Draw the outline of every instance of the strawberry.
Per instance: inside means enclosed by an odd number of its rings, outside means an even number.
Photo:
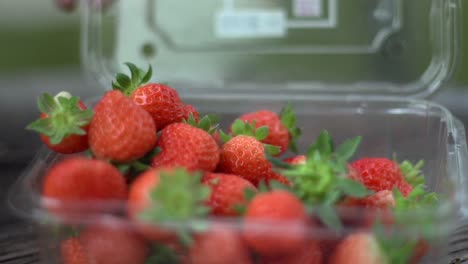
[[[348,206],[361,206],[365,207],[381,209],[385,209],[390,208],[395,206],[395,200],[392,192],[388,190],[382,190],[384,191],[379,191],[369,196],[364,198],[360,198],[348,197],[342,202],[341,201],[341,205]]]
[[[89,141],[90,147],[95,156],[101,159],[108,159],[119,162],[127,162],[135,160],[142,157],[148,152],[153,149],[156,142],[156,127],[150,115],[118,91],[109,91],[100,100],[95,109],[95,114],[91,122],[89,130]]]
[[[383,190],[363,198],[349,197],[345,198],[339,205],[348,208],[355,208],[356,211],[346,211],[342,216],[349,222],[350,220],[354,224],[356,224],[360,227],[368,228],[373,226],[377,219],[380,219],[383,223],[387,225],[391,225],[394,220],[391,211],[391,209],[395,207],[396,203],[394,196],[392,192],[388,190]]]
[[[279,182],[281,184],[288,187],[292,187],[293,184],[292,181],[285,176],[275,172],[272,172],[272,173],[267,180],[266,178],[266,183],[269,184],[273,181]]]
[[[296,117],[290,105],[282,109],[280,116],[274,112],[267,110],[262,110],[241,115],[238,119],[248,123],[258,128],[264,126],[268,127],[269,131],[268,136],[261,142],[279,147],[280,151],[276,155],[280,155],[283,153],[289,148],[297,152],[296,141],[301,133],[300,129],[296,127]]]
[[[260,181],[268,179],[273,172],[272,170],[272,166],[266,158],[265,155],[265,148],[263,144],[254,137],[250,136],[241,135],[233,137],[222,146],[218,168],[219,172],[238,175],[250,181],[255,185],[258,185]]]
[[[261,255],[267,257],[273,257],[290,254],[298,250],[303,247],[306,241],[306,234],[305,230],[307,222],[307,216],[305,208],[299,199],[289,192],[282,190],[273,190],[273,191],[257,194],[248,205],[246,211],[244,218],[244,229],[243,236],[248,246]]]
[[[235,207],[245,205],[246,201],[245,192],[247,188],[255,192],[256,189],[250,182],[236,175],[215,173],[207,173],[201,181],[211,187],[211,195],[208,203],[211,207],[214,215],[223,216],[233,216],[237,215]]]
[[[60,206],[55,200],[67,202],[76,202],[106,200],[125,200],[127,196],[127,189],[124,177],[117,169],[108,163],[100,160],[94,160],[82,157],[72,157],[61,161],[52,167],[45,176],[43,184],[43,195],[46,199],[46,206],[54,208],[56,206]],[[53,200],[47,200],[52,197]],[[67,207],[66,209],[73,209]],[[81,208],[86,210],[88,208]]]
[[[189,249],[188,263],[195,264],[244,264],[253,263],[250,259],[248,251],[246,247],[239,236],[235,231],[228,228],[217,227],[213,228],[208,231],[197,235],[193,246]]]
[[[293,157],[285,159],[284,158],[284,162],[291,164],[305,164],[305,163],[307,159],[308,158],[304,155],[298,155]]]
[[[62,260],[64,264],[89,264],[89,262],[82,245],[79,239],[75,238],[70,238],[62,242],[60,247],[61,251]]]
[[[266,259],[261,262],[264,264],[319,264],[323,263],[323,255],[320,247],[317,241],[307,241],[305,245],[297,251],[289,255],[283,256],[276,258]]]
[[[354,238],[353,234],[346,239],[338,246],[332,259],[335,259],[330,263],[340,263],[345,259],[359,263],[369,263],[364,259],[358,259],[357,257],[363,257],[378,256],[383,263],[416,263],[424,255],[428,248],[430,242],[437,238],[434,227],[432,222],[435,216],[437,201],[437,195],[434,193],[429,193],[424,190],[423,184],[414,187],[412,192],[406,197],[397,189],[392,193],[386,190],[378,192],[364,199],[366,200],[364,206],[377,207],[381,213],[377,214],[371,211],[365,217],[368,223],[365,223],[368,227],[373,226],[374,236],[367,233],[361,233],[355,236],[360,238]],[[372,241],[372,244],[367,244],[362,241]],[[390,202],[393,206],[388,206]]]
[[[46,93],[39,97],[37,102],[39,110],[41,111],[40,118],[27,126],[27,129],[38,132],[42,141],[53,151],[64,154],[70,154],[84,151],[89,148],[87,130],[93,114],[93,110],[87,110],[85,105],[80,101],[78,97],[72,96],[66,92],[62,92],[53,97]]]
[[[156,146],[162,150],[160,154],[155,157],[152,162],[152,166],[155,167],[174,165],[185,166],[186,162],[190,162],[195,158],[197,162],[195,168],[189,167],[187,169],[198,169],[208,171],[213,171],[219,163],[219,148],[217,144],[209,133],[200,128],[198,128],[186,123],[175,123],[168,126],[162,130]]]
[[[187,104],[183,106],[184,115],[183,119],[185,120],[189,119],[190,116],[193,116],[194,120],[198,122],[199,120],[199,113],[197,109],[192,105]]]
[[[327,131],[323,131],[316,140],[309,148],[305,156],[305,160],[295,164],[284,162],[273,158],[269,160],[276,166],[281,168],[279,173],[287,177],[292,182],[291,187],[292,191],[306,204],[315,207],[315,211],[322,222],[329,227],[336,229],[341,229],[342,225],[334,207],[338,204],[346,197],[363,198],[371,193],[362,184],[351,179],[347,178],[347,161],[353,154],[356,150],[360,142],[360,137],[349,139],[345,141],[334,149],[334,143]],[[301,156],[298,160],[304,160]]]
[[[149,254],[149,247],[142,238],[122,227],[99,227],[95,226],[87,229],[79,235],[79,239],[82,245],[89,264],[95,263],[104,264],[144,264]]]
[[[130,217],[137,225],[141,233],[149,239],[157,241],[165,241],[174,242],[174,234],[177,230],[168,231],[163,229],[162,225],[176,221],[186,221],[193,218],[207,216],[209,212],[209,208],[205,204],[210,195],[210,188],[201,183],[201,175],[198,173],[189,173],[184,169],[174,167],[169,169],[163,168],[151,169],[138,176],[130,188],[128,203],[128,210]]]
[[[199,115],[194,107],[184,105],[179,96],[178,92],[168,85],[157,83],[151,83],[145,84],[151,79],[152,73],[151,65],[146,73],[133,64],[129,63],[125,63],[128,67],[131,73],[130,77],[120,73],[116,77],[116,82],[113,83],[113,88],[121,91],[125,94],[131,97],[134,103],[140,106],[151,115],[157,128],[161,130],[168,125],[173,123],[180,122],[191,113],[195,116]]]
[[[398,164],[390,159],[384,158],[361,158],[350,165],[360,173],[352,179],[363,183],[368,188],[375,191],[389,190],[393,190],[393,188],[398,188],[406,197],[411,192],[412,188],[405,180],[404,176]]]
[[[387,262],[386,257],[380,248],[375,237],[371,234],[367,233],[356,233],[348,236],[338,245],[333,253],[329,262],[331,264],[352,264],[356,263],[363,264],[372,264],[393,263],[397,262]]]
[[[152,189],[156,187],[159,183],[160,179],[160,173],[161,169],[149,169],[138,176],[132,184],[129,191],[128,198],[128,212],[131,218],[137,218],[139,213],[146,208],[151,205],[151,198],[150,193]]]

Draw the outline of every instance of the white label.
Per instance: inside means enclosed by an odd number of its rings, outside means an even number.
[[[294,16],[299,17],[318,17],[322,16],[322,0],[293,0],[293,10]]]
[[[259,11],[255,10],[245,10],[241,11],[235,10],[224,10],[216,13],[215,32],[218,37],[225,38],[236,38],[259,37],[283,37],[286,33],[285,13],[282,11],[269,11],[263,10]]]

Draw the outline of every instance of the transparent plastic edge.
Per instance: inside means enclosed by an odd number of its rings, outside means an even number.
[[[468,177],[468,150],[466,138],[466,133],[465,128],[462,122],[458,119],[454,119],[455,131],[455,138],[457,153],[457,157],[458,163],[457,169],[458,173],[456,181],[457,181],[457,200],[460,206],[461,217],[465,218],[468,217],[468,187],[467,183]]]
[[[388,93],[384,93],[383,96],[405,97],[420,98],[421,99],[430,97],[449,82],[459,63],[459,54],[461,37],[462,31],[460,26],[462,0],[448,0],[439,2],[443,5],[443,11],[440,15],[441,26],[432,28],[440,28],[433,30],[434,38],[441,39],[441,42],[433,48],[438,50],[433,54],[437,54],[431,62],[426,71],[417,82],[413,82],[408,84],[401,94]],[[102,13],[94,6],[90,4],[88,0],[81,0],[81,56],[82,68],[88,81],[92,81],[99,84],[102,91],[110,89],[109,85],[113,79],[113,75],[109,68],[108,64],[113,62],[103,61],[103,57],[101,53],[101,42],[100,38]],[[182,91],[190,96],[207,96],[214,93],[218,93],[222,96],[232,96],[240,98],[249,97],[256,95],[252,90],[246,91],[235,89],[238,85],[227,85],[222,81],[214,81],[214,83],[200,83],[199,86],[208,87],[205,89],[182,89]],[[299,96],[313,97],[323,95],[329,95],[340,97],[349,95],[368,96],[378,96],[378,94],[371,93],[367,94],[360,94],[359,91],[362,86],[377,85],[384,85],[386,84],[360,82],[360,83],[345,84],[354,87],[351,94],[320,91],[313,91],[306,94],[300,94]],[[288,97],[292,94],[284,92],[272,91],[276,96]],[[282,85],[288,88],[288,86],[295,87],[298,83],[291,82],[287,82]],[[250,85],[260,85],[257,83],[245,83],[239,82],[241,86]],[[222,89],[210,86],[217,85],[226,86]],[[260,88],[262,97],[265,93]]]
[[[442,16],[443,28],[441,31],[441,36],[434,36],[434,38],[442,39],[441,55],[440,55],[442,62],[436,62],[432,61],[430,65],[441,64],[439,72],[430,84],[427,89],[420,89],[419,93],[414,94],[414,98],[428,98],[440,90],[439,88],[450,82],[451,78],[460,64],[460,54],[461,48],[462,32],[460,24],[462,20],[462,0],[449,0],[442,2],[445,4]],[[432,27],[436,27],[433,24]]]
[[[112,75],[105,66],[106,62],[102,61],[101,48],[101,40],[99,36],[100,34],[100,28],[102,16],[98,6],[90,4],[90,0],[80,0],[81,23],[80,38],[80,45],[81,67],[87,81],[93,84],[99,84],[101,91],[107,91],[106,87],[110,85],[113,79]],[[94,8],[98,9],[97,11],[92,9]]]

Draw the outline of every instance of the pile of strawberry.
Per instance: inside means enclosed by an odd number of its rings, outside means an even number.
[[[64,92],[54,96],[43,94],[37,102],[42,116],[27,127],[40,133],[42,141],[53,151],[64,154],[44,175],[42,192],[45,206],[54,216],[65,219],[78,219],[107,210],[108,214],[125,221],[95,222],[82,225],[69,223],[74,232],[60,244],[63,262],[69,264],[99,263],[126,264],[155,263],[340,263],[416,263],[426,251],[431,240],[431,217],[407,218],[407,212],[437,206],[437,195],[426,191],[421,173],[422,161],[414,166],[406,161],[400,164],[391,159],[371,157],[349,162],[361,142],[360,137],[350,139],[337,146],[324,130],[303,154],[285,158],[288,149],[297,152],[296,141],[301,134],[293,109],[289,104],[279,114],[266,109],[240,115],[224,133],[213,115],[201,117],[195,107],[183,102],[176,90],[167,85],[149,82],[152,72],[151,68],[146,72],[127,62],[131,75],[118,74],[111,90],[101,97],[93,109],[89,109],[76,97]],[[113,212],[106,207],[92,206],[101,203],[125,205],[125,212]],[[401,236],[402,230],[425,227],[414,236]]]

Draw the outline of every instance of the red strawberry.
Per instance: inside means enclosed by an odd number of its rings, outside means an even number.
[[[341,205],[348,206],[358,206],[374,208],[379,209],[384,209],[391,208],[395,206],[395,200],[392,192],[388,190],[383,190],[364,198],[347,197],[341,204]]]
[[[267,126],[269,130],[268,136],[261,141],[264,143],[276,146],[280,148],[280,151],[277,155],[284,153],[290,146],[293,151],[297,151],[295,143],[296,138],[300,135],[300,130],[296,126],[296,116],[289,105],[282,110],[281,116],[269,110],[262,110],[245,114],[239,117],[238,119],[251,124],[255,123],[255,127],[258,128],[263,126]]]
[[[208,171],[213,171],[219,163],[219,147],[209,133],[201,129],[185,123],[175,123],[168,126],[162,130],[157,146],[163,151],[153,159],[152,164],[153,167],[157,167],[171,165],[186,165],[186,163],[196,159],[197,163],[194,169],[198,169]],[[188,169],[192,169],[190,166]]]
[[[76,238],[71,238],[66,240],[61,243],[61,252],[62,260],[64,264],[90,264],[80,241]]]
[[[284,162],[291,164],[305,164],[307,159],[308,158],[304,155],[299,155],[289,158],[285,159]]]
[[[124,177],[117,169],[108,163],[100,160],[93,160],[82,157],[74,157],[61,161],[52,167],[45,176],[43,186],[43,196],[54,200],[46,200],[46,206],[54,208],[60,205],[53,201],[56,199],[65,202],[75,202],[105,200],[124,200],[127,196],[127,189]],[[86,210],[89,208],[82,208],[81,209]],[[68,210],[73,208],[65,208]]]
[[[381,251],[377,242],[375,238],[372,234],[364,233],[356,233],[350,235],[343,240],[336,248],[330,259],[329,264],[352,264],[356,263],[363,264],[378,264],[387,263],[385,257]]]
[[[223,145],[223,142],[220,136],[219,131],[220,130],[215,130],[213,134],[212,135],[213,138],[218,145],[221,146]]]
[[[89,143],[92,151],[96,157],[103,159],[109,159],[120,162],[128,162],[142,157],[153,148],[156,142],[156,127],[150,115],[118,91],[108,91],[101,99],[95,109],[95,114],[90,125],[89,132]]]
[[[161,130],[168,125],[173,123],[180,122],[188,116],[189,112],[193,112],[194,117],[199,114],[193,107],[185,106],[181,100],[177,91],[168,85],[157,83],[153,83],[145,84],[151,79],[152,71],[151,65],[146,73],[133,64],[131,63],[125,63],[128,67],[131,73],[130,77],[123,74],[117,74],[116,78],[116,82],[113,83],[113,88],[121,91],[127,95],[130,96],[134,103],[138,105],[148,112],[152,117],[157,128]]]
[[[286,186],[291,187],[293,186],[292,182],[285,176],[275,172],[272,172],[272,173],[269,178],[268,177],[267,183],[270,183],[272,181],[276,181]]]
[[[197,155],[195,149],[186,149],[185,151],[177,153],[178,152],[170,149],[167,151],[161,152],[153,158],[151,162],[151,166],[155,168],[166,167],[181,167],[185,168],[190,171],[194,171],[199,169],[199,160]],[[158,141],[161,142],[161,140]]]
[[[265,148],[263,144],[255,138],[251,136],[240,135],[234,137],[228,141],[222,146],[219,165],[218,164],[218,169],[220,172],[238,175],[250,181],[256,186],[260,181],[268,179],[272,173],[272,166],[265,157]]]
[[[138,105],[145,109],[152,117],[157,127],[161,129],[172,123],[180,122],[188,115],[187,112],[191,110],[185,107],[180,99],[176,90],[164,84],[156,84],[152,83],[140,87],[133,92],[131,96],[132,100]]]
[[[427,242],[423,240],[419,240],[413,251],[413,253],[409,262],[409,263],[414,264],[415,264],[419,263],[422,258],[426,255],[430,248],[430,246]]]
[[[183,108],[184,108],[184,115],[183,119],[185,120],[189,118],[191,114],[193,116],[194,120],[198,122],[199,120],[199,113],[197,109],[192,105],[185,104]]]
[[[314,241],[307,241],[305,245],[300,249],[298,251],[286,256],[282,256],[277,258],[267,259],[261,262],[264,264],[319,264],[323,263],[323,255],[318,242]]]
[[[255,192],[256,189],[250,182],[236,175],[213,173],[209,173],[203,177],[203,183],[204,183],[211,187],[212,191],[208,203],[212,208],[213,215],[226,216],[236,216],[235,206],[245,205],[246,201],[246,197],[244,195],[245,190],[249,188]]]
[[[113,264],[144,264],[149,254],[149,247],[142,238],[122,227],[90,227],[80,234],[79,239],[83,247],[85,253],[89,261],[86,263]]]
[[[289,145],[290,138],[288,129],[282,124],[280,119],[278,115],[272,111],[266,110],[260,110],[260,111],[248,113],[243,115],[238,118],[241,120],[247,122],[251,124],[255,121],[255,127],[259,127],[266,126],[269,128],[269,134],[262,142],[280,147],[280,154],[284,153],[288,149]]]
[[[252,263],[247,249],[236,232],[227,228],[217,227],[218,228],[213,228],[207,232],[197,235],[194,245],[190,248],[189,255],[189,263],[194,264],[239,264],[245,264]]]
[[[363,158],[352,163],[351,166],[358,171],[359,174],[352,179],[363,183],[368,188],[375,191],[389,190],[393,190],[393,188],[398,188],[403,195],[406,196],[411,192],[412,188],[405,180],[404,176],[398,164],[395,162],[386,158]]]
[[[257,194],[251,201],[248,206],[244,219],[244,230],[243,235],[247,245],[263,256],[268,257],[287,255],[297,251],[305,245],[306,239],[306,234],[305,230],[307,221],[307,215],[304,207],[301,201],[289,192],[281,190],[274,190],[269,192]]]
[[[128,207],[129,215],[133,218],[137,218],[139,213],[146,208],[151,204],[151,200],[150,191],[154,188],[159,184],[160,177],[159,172],[162,169],[150,169],[140,174],[132,184],[129,191],[128,198]]]
[[[53,97],[46,93],[38,98],[38,106],[41,113],[39,119],[28,125],[27,129],[33,130],[39,133],[42,141],[53,151],[64,154],[69,154],[81,152],[88,149],[88,134],[87,136],[88,125],[93,115],[93,111],[87,110],[85,105],[76,97],[72,96],[66,92],[62,92]]]

